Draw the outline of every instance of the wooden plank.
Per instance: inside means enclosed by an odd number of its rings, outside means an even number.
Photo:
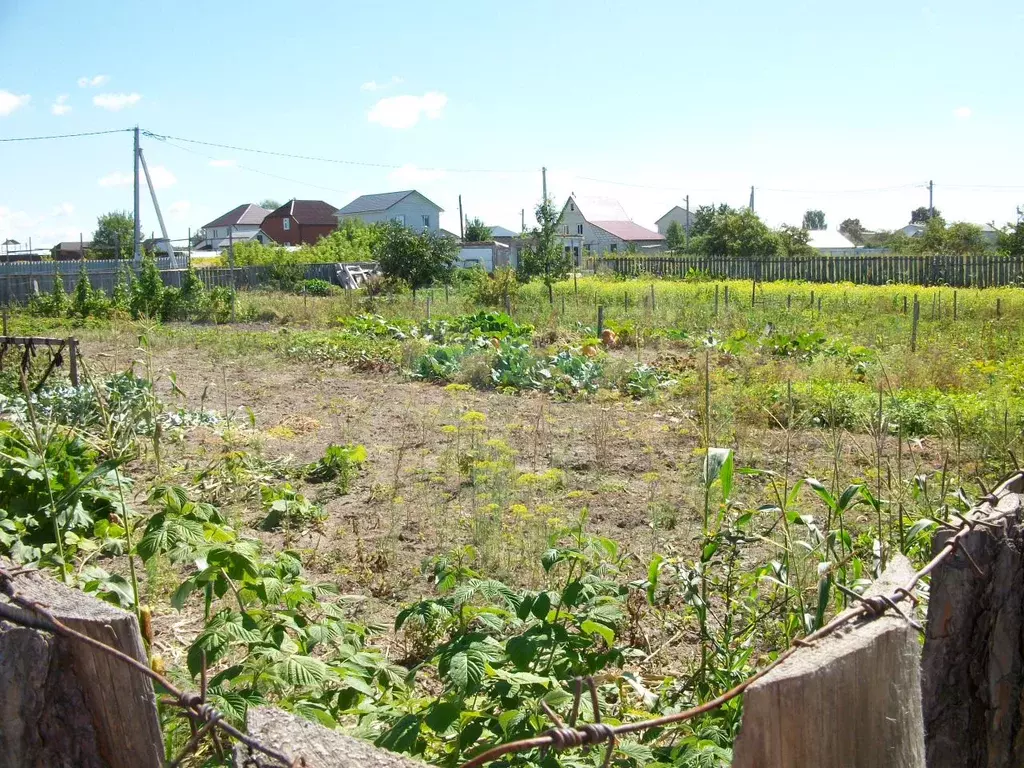
[[[916,630],[904,619],[890,614],[827,637],[793,655],[745,691],[742,726],[733,750],[733,768],[808,768],[812,766],[852,768],[925,768],[925,756],[919,660],[920,648]],[[898,554],[867,593],[890,595],[909,580],[914,569],[906,558]],[[903,610],[912,610],[905,600]]]

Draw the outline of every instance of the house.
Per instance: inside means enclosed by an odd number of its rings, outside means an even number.
[[[856,244],[837,229],[835,230],[823,229],[825,230],[808,230],[808,245],[822,254],[837,255],[849,255],[857,252],[858,248]]]
[[[495,225],[493,226],[488,226],[491,232],[492,238],[497,241],[501,242],[513,239],[519,237],[521,233],[518,233],[501,226]]]
[[[641,250],[645,252],[658,252],[665,248],[665,238],[663,234],[646,229],[632,221],[618,202],[607,198],[589,198],[570,195],[562,210],[558,223],[559,231],[567,252],[571,252],[575,263],[580,264],[581,254],[592,254],[621,253],[630,250]]]
[[[666,235],[670,224],[674,222],[678,224],[684,231],[688,232],[693,223],[693,212],[685,209],[679,206],[675,206],[656,221],[657,231],[661,234]]]
[[[346,220],[357,219],[369,224],[391,221],[396,221],[418,233],[425,231],[437,232],[439,228],[439,215],[443,209],[415,190],[362,195],[334,213],[339,223]]]
[[[231,241],[246,241],[255,239],[263,243],[270,239],[260,232],[263,220],[272,212],[252,203],[240,205],[205,225],[202,231],[202,236],[196,246],[197,250],[219,251],[227,248]]]
[[[925,224],[917,223],[910,223],[895,231],[894,234],[902,234],[908,237],[912,238],[920,236],[924,233],[926,226]]]
[[[318,200],[301,200],[293,199],[265,216],[261,226],[262,231],[274,242],[286,246],[314,244],[323,237],[334,231],[338,222],[335,217],[336,207],[324,201]]]
[[[982,237],[986,245],[994,245],[998,244],[1001,231],[995,227],[993,223],[979,224],[981,231]]]
[[[0,245],[0,249],[5,256],[10,254],[13,251],[18,251],[21,244],[20,242],[14,239],[6,239]]]
[[[87,252],[93,245],[92,241],[80,241],[62,241],[51,248],[51,257],[55,260],[76,260],[84,258]]]

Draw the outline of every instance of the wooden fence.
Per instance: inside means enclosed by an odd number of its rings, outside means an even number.
[[[40,264],[17,264],[19,271],[0,272],[0,302],[5,305],[24,304],[36,293],[46,294],[52,291],[56,279],[61,279],[66,292],[70,294],[78,283],[82,262],[44,262]],[[219,287],[249,290],[270,284],[281,276],[275,267],[261,265],[240,267],[207,267],[196,269],[196,273],[207,289]],[[120,278],[130,272],[137,277],[142,266],[126,261],[83,262],[90,265],[88,275],[92,288],[111,294]],[[301,265],[303,279],[321,279],[337,285],[337,265],[330,263]],[[180,288],[186,275],[186,269],[160,269],[161,278],[166,286]],[[92,264],[101,264],[102,268],[93,267]],[[45,267],[34,270],[27,267]]]
[[[1024,257],[998,254],[986,254],[970,256],[943,256],[886,253],[869,255],[818,255],[794,258],[773,257],[764,259],[750,259],[695,255],[655,256],[622,256],[597,260],[596,269],[626,276],[647,274],[682,278],[693,270],[717,279],[740,279],[762,281],[794,280],[823,283],[846,282],[877,285],[893,283],[982,288],[1024,284]]]

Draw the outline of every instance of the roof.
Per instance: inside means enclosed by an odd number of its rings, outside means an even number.
[[[389,209],[406,198],[413,194],[417,194],[438,210],[444,210],[415,190],[407,190],[395,192],[361,195],[342,208],[336,211],[336,215],[346,215],[384,211]]]
[[[262,233],[266,239],[271,240],[268,236],[260,230],[241,233],[233,233],[232,236],[218,239],[213,241],[209,246],[213,249],[225,249],[236,243],[245,242],[254,240]]]
[[[856,244],[837,230],[808,230],[808,245],[812,248],[820,250],[843,249],[855,248]]]
[[[689,215],[692,221],[693,212],[688,212],[680,206],[676,205],[660,218],[656,220],[656,224],[659,224],[677,211],[681,213],[685,216]]]
[[[488,226],[493,237],[515,238],[519,236],[519,234],[501,226],[495,225],[493,226]]]
[[[54,246],[51,250],[56,249],[62,251],[79,251],[83,247],[88,248],[92,247],[93,243],[92,241],[61,241]]]
[[[666,239],[664,235],[649,230],[631,221],[612,220],[614,221],[589,221],[589,223],[627,242],[656,241],[662,241]]]
[[[254,204],[242,204],[205,225],[205,228],[213,228],[237,225],[260,225],[270,211]]]
[[[624,209],[618,201],[613,198],[581,196],[572,195],[571,198],[586,220],[591,223],[599,221],[630,221],[629,217]]]
[[[18,241],[14,239],[7,239],[1,244],[4,245],[19,245],[22,244]]]
[[[322,200],[301,200],[293,199],[267,215],[267,218],[278,218],[289,216],[294,219],[297,223],[305,225],[317,225],[334,226],[338,223],[335,217],[336,207]]]

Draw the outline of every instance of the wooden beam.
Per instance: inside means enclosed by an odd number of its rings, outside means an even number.
[[[820,640],[813,646],[800,651],[745,691],[742,726],[733,751],[733,768],[808,768],[812,766],[852,768],[925,768],[924,741],[919,663],[920,645],[916,630],[902,617],[888,614],[872,621],[859,623]],[[910,579],[914,570],[906,558],[898,554],[867,593],[889,595]],[[912,610],[906,601],[900,605],[905,611]]]

